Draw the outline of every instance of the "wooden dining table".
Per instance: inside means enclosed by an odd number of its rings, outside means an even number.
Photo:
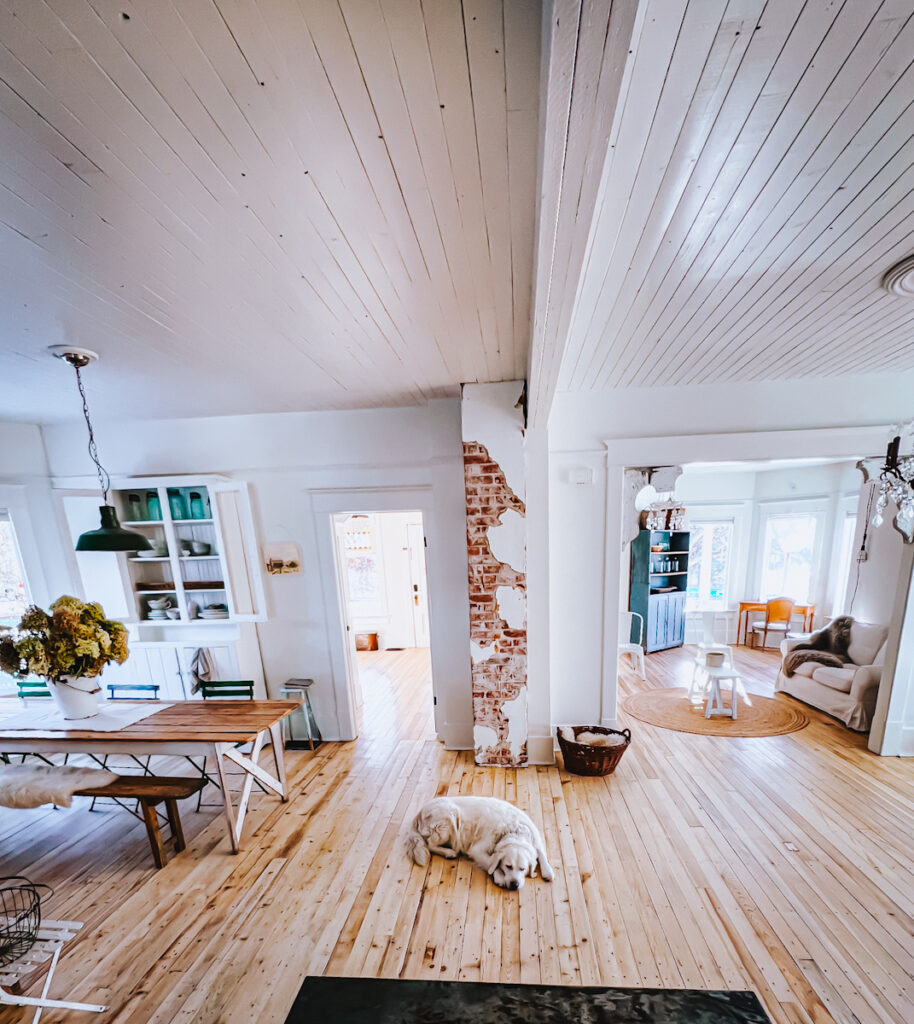
[[[243,825],[254,780],[278,795],[284,803],[288,800],[280,722],[301,706],[301,702],[292,700],[189,700],[170,703],[155,701],[148,704],[162,704],[161,709],[141,720],[115,731],[94,731],[83,729],[49,730],[5,729],[0,718],[0,751],[7,753],[68,753],[203,757],[214,758],[232,850],[235,854],[240,850]],[[229,789],[226,769],[229,762],[237,765],[244,774],[242,789],[236,805]],[[275,775],[258,765],[259,758],[268,737],[270,738]],[[244,753],[238,747],[251,744],[250,753]]]
[[[757,601],[739,602],[737,638],[737,644],[745,644],[748,638],[749,614],[753,612],[766,613],[766,603]],[[793,615],[802,615],[804,632],[810,632],[813,626],[816,604],[801,605],[795,604],[793,608]],[[745,629],[743,623],[745,613]]]

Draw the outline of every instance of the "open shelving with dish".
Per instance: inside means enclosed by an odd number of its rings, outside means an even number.
[[[120,557],[134,622],[141,628],[257,619],[263,602],[258,580],[251,572],[252,530],[248,529],[250,515],[244,485],[217,485],[174,478],[169,480],[131,481],[115,485],[112,493],[122,524],[144,534],[153,546],[151,552],[129,552]],[[225,554],[229,547],[242,566],[233,573]],[[226,522],[220,514],[220,503],[227,514]]]
[[[645,530],[640,531],[631,546],[630,610],[641,615],[644,621],[643,644],[647,653],[682,645],[684,641],[685,621],[685,602],[687,589],[690,535],[688,530]],[[637,642],[637,635],[633,630],[633,637]]]

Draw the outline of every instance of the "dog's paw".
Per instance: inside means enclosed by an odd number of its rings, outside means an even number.
[[[541,875],[544,880],[549,882],[553,881],[555,875],[551,866],[545,862],[541,862],[540,869]]]

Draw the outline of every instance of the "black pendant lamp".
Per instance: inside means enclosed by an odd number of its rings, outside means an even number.
[[[88,449],[91,459],[95,465],[104,502],[99,508],[101,527],[84,533],[77,539],[76,551],[130,551],[150,549],[152,545],[144,535],[121,527],[118,520],[116,510],[109,502],[110,478],[99,459],[84,388],[81,377],[81,369],[98,358],[97,354],[89,350],[60,346],[51,346],[50,351],[74,368],[89,438]]]

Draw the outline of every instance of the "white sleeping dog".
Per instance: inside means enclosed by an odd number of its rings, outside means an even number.
[[[538,859],[543,879],[550,881],[554,878],[554,872],[548,862],[542,838],[534,823],[526,813],[505,801],[492,797],[462,796],[435,798],[428,802],[417,815],[407,841],[408,852],[417,865],[425,866],[432,852],[449,859],[464,854],[491,875],[496,885],[516,891],[523,886],[526,875],[534,876]]]

